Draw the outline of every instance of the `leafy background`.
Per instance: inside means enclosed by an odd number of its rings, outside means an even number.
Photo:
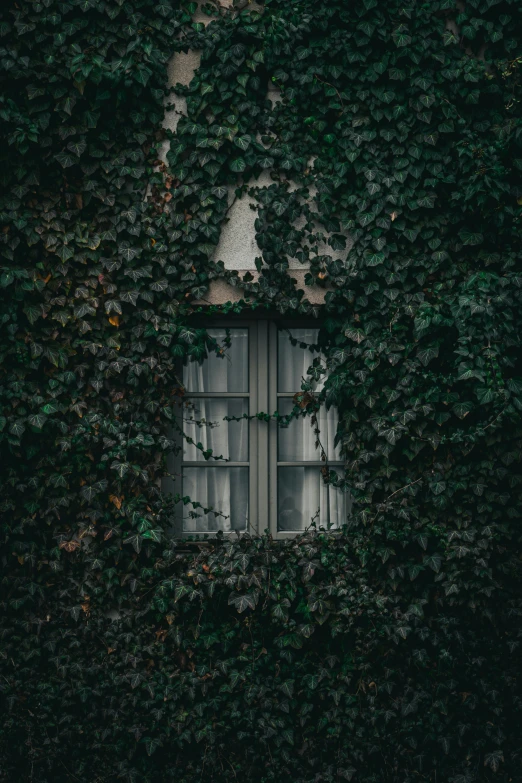
[[[464,783],[520,780],[520,412],[522,407],[520,229],[522,6],[518,0],[419,3],[267,0],[262,7],[203,6],[211,23],[194,22],[195,3],[143,0],[8,0],[0,12],[2,96],[0,338],[1,577],[0,780],[49,782],[258,780]],[[296,540],[278,543],[265,536],[197,546],[175,543],[168,535],[173,509],[184,502],[159,490],[184,399],[176,363],[219,349],[203,329],[198,301],[219,277],[243,289],[250,300],[215,308],[224,312],[267,308],[288,315],[319,315],[327,381],[323,395],[305,409],[333,403],[340,411],[347,475],[325,477],[352,490],[355,516],[340,536],[313,530]],[[232,192],[258,196],[259,279],[242,280],[213,258]],[[202,50],[202,64],[184,93],[188,109],[174,133],[163,128],[169,57],[194,49]],[[329,284],[322,312],[290,281],[288,259],[311,263],[306,283]],[[267,101],[268,84],[280,88],[281,102]],[[349,235],[354,244],[345,262],[338,259]],[[271,186],[255,186],[261,172],[270,172]],[[165,163],[158,157],[165,141],[171,143]]]

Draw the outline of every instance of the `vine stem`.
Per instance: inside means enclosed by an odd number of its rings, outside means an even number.
[[[387,503],[396,495],[408,488],[420,482],[424,477],[422,476],[415,481],[408,484],[398,489],[385,499],[381,505],[385,505]],[[379,510],[371,521],[369,526],[372,526],[377,518],[381,512]]]
[[[342,106],[344,112],[344,104],[341,96],[337,88],[332,84],[323,79],[320,78],[317,73],[314,73],[314,76],[318,81],[331,87],[335,90],[340,101]]]

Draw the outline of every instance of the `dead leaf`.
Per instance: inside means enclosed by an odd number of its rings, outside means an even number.
[[[120,325],[119,315],[114,315],[109,318],[109,323],[114,326],[117,327]]]
[[[80,547],[80,542],[72,540],[70,541],[64,541],[60,542],[59,547],[60,549],[64,549],[68,552],[72,552]]]
[[[119,497],[115,495],[110,495],[109,498],[110,502],[111,502],[116,506],[119,511],[120,509],[122,504],[123,496]]]

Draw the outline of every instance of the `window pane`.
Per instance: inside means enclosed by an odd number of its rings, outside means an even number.
[[[219,329],[209,329],[208,333],[222,346],[224,352],[222,356],[217,356],[215,352],[210,352],[207,359],[201,362],[191,361],[184,366],[183,375],[183,383],[186,389],[190,392],[248,392],[248,328],[235,328],[229,329],[221,328]],[[227,332],[230,339],[230,344],[226,346]]]
[[[304,416],[294,420],[286,427],[278,426],[278,461],[315,461],[321,459],[321,450],[316,444],[316,437],[310,416]],[[341,461],[340,446],[334,447],[334,440],[338,423],[338,411],[333,407],[328,410],[322,405],[317,415],[319,427],[319,438],[329,460],[336,461]],[[278,410],[280,414],[287,415],[291,412],[294,406],[292,399],[286,398],[278,398]]]
[[[249,469],[245,467],[219,468],[221,467],[187,468],[183,468],[183,494],[202,504],[203,508],[193,509],[190,503],[183,507],[183,530],[188,533],[201,532],[246,530],[248,517],[248,481]],[[213,510],[206,514],[203,509],[211,506]]]
[[[350,504],[349,497],[346,493],[325,484],[318,467],[278,467],[278,531],[299,531],[309,527],[313,520],[316,526],[337,528],[346,522]]]
[[[248,419],[230,422],[224,421],[225,417],[240,417],[248,413],[248,400],[244,398],[235,399],[203,398],[193,398],[184,409],[184,433],[193,439],[195,443],[201,443],[205,450],[212,450],[212,457],[221,457],[236,462],[248,462]],[[183,456],[185,461],[205,461],[202,451],[184,440]]]
[[[313,352],[308,348],[303,348],[298,345],[293,346],[290,341],[289,331],[292,337],[308,345],[316,344],[319,330],[315,328],[294,328],[290,330],[278,330],[278,392],[297,392],[301,389],[302,379],[306,377],[308,368],[312,365],[314,358],[321,356],[317,351]],[[322,380],[314,387],[318,389],[322,388],[323,382]]]

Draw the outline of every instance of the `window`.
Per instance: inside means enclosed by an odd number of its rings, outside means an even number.
[[[183,439],[179,455],[172,459],[170,469],[175,477],[165,488],[201,503],[202,508],[179,504],[180,511],[176,526],[178,533],[194,535],[216,532],[261,532],[268,527],[275,536],[284,537],[305,529],[313,522],[318,526],[334,528],[344,523],[350,506],[349,495],[325,482],[321,471],[326,466],[320,451],[326,454],[329,467],[342,466],[341,454],[334,444],[338,421],[336,409],[322,406],[317,414],[319,438],[311,425],[311,417],[303,415],[284,426],[276,422],[242,418],[259,412],[289,414],[309,368],[320,355],[313,347],[317,343],[318,329],[312,326],[280,326],[265,320],[220,325],[207,330],[223,351],[219,357],[214,351],[202,362],[189,361],[183,368],[183,382],[186,392],[183,404],[184,432],[193,442]],[[314,391],[321,391],[322,380],[314,383]]]

